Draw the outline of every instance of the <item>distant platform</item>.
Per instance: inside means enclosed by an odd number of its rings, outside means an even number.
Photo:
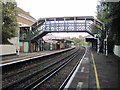
[[[72,47],[70,48],[58,50],[48,51],[43,51],[31,53],[20,53],[19,57],[18,55],[6,56],[2,57],[2,61],[0,61],[1,64],[0,65],[1,66],[9,65],[12,64],[25,61],[32,59],[33,59],[37,58],[51,55],[59,53],[70,50],[76,47]]]

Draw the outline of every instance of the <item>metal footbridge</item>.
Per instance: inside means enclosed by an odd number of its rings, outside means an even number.
[[[29,34],[27,38],[31,41],[36,40],[37,40],[42,37],[48,33],[55,32],[86,32],[92,35],[93,35],[91,28],[92,23],[93,24],[97,24],[101,26],[101,31],[103,28],[103,23],[100,21],[96,19],[92,16],[78,16],[76,17],[55,17],[45,18],[41,18],[30,27]]]

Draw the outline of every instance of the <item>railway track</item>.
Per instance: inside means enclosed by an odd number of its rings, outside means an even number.
[[[35,81],[33,82],[29,85],[23,88],[23,90],[32,90],[36,89],[42,84],[50,78],[55,74],[61,70],[63,68],[70,62],[74,59],[72,58],[75,58],[78,54],[76,53],[80,50],[77,51],[73,54],[71,56],[67,56],[66,60],[59,65],[55,68],[44,75]]]
[[[75,57],[70,60],[69,63],[68,63],[63,67],[65,68],[63,68],[57,72],[52,76],[50,76],[50,78],[42,83],[43,84],[39,84],[32,88],[32,90],[39,90],[48,89],[63,90],[66,84],[70,78],[74,71],[75,69],[76,71],[76,68],[81,60],[81,59],[83,56],[85,52],[85,47],[84,49],[77,52]]]
[[[3,78],[2,76],[3,80],[7,78],[7,79],[15,76],[18,74],[28,73],[38,70],[36,69],[44,68],[42,67],[46,66],[51,63],[55,61],[54,60],[57,58],[60,58],[62,55],[64,57],[66,55],[63,55],[71,52],[73,51],[70,51],[62,53],[59,55],[57,55],[52,58],[46,59],[47,60],[43,59],[45,60],[39,60],[41,61],[36,64],[37,63],[34,64],[33,62],[31,66],[30,65],[26,65],[24,68],[20,68],[20,70],[17,69],[17,71],[15,70],[11,72],[7,72],[9,73],[6,72],[4,75],[3,73]],[[50,63],[47,63],[48,62]],[[33,70],[33,68],[34,68],[34,69]],[[6,68],[6,70],[7,70],[7,69]],[[5,71],[5,70],[4,69],[4,71]],[[16,72],[15,73],[15,71],[16,71]],[[19,74],[19,76],[20,76],[20,75]],[[18,76],[18,78],[19,78],[19,77]]]
[[[57,70],[56,69],[55,67],[59,66],[58,68],[62,67],[60,66],[63,65],[63,63],[66,63],[70,60],[66,59],[67,57],[71,58],[74,56],[72,55],[73,53],[66,56],[66,57],[56,61],[57,62],[51,63],[53,64],[48,65],[42,69],[36,71],[26,76],[22,77],[22,78],[11,83],[7,85],[2,88],[4,90],[5,89],[9,89],[7,88],[14,90],[12,89],[16,90],[16,87],[18,89],[23,88],[21,89],[31,88],[29,86],[33,85],[32,86],[34,85],[32,83],[28,84],[23,83],[26,82],[30,82],[30,80],[29,79],[36,75],[37,76],[36,74],[40,73],[44,71],[44,73],[41,74],[43,75],[37,75],[42,78],[46,77],[46,75],[49,76],[50,73],[54,71],[49,72],[49,74],[48,73],[46,74],[45,73],[51,70]],[[75,54],[78,50],[75,50],[74,53]],[[45,72],[45,70],[47,70],[48,68],[48,71]],[[32,82],[35,81],[34,78]],[[54,66],[54,68],[54,69],[51,67]],[[60,65],[57,64],[62,63]],[[41,82],[41,79],[40,80]]]

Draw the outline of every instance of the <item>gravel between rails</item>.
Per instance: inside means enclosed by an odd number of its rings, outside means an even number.
[[[37,67],[37,69],[34,68],[33,69],[31,69],[25,72],[24,74],[22,71],[20,74],[14,75],[14,77],[7,79],[6,78],[3,80],[3,86],[11,82],[13,82],[14,80],[18,79],[26,75],[26,74],[28,74],[28,73],[32,73],[33,71],[37,70],[47,65],[50,64],[50,61],[51,63],[57,60],[56,59],[66,56],[66,54],[69,54],[70,52],[73,52],[74,49],[73,50],[68,51],[61,54],[57,56],[54,56],[53,58],[50,58],[46,60],[45,58],[44,60],[39,60],[40,61],[39,64],[38,64],[38,62],[35,62],[35,63],[31,63],[26,66],[24,66],[24,68],[20,69],[17,72],[20,72],[20,70],[27,70],[28,68],[30,68],[30,67],[36,67],[37,65],[39,65],[40,67]],[[14,70],[13,71],[11,71],[12,74],[17,73],[15,72],[17,70],[14,68]],[[6,76],[3,77],[7,77],[7,74],[5,73]],[[10,72],[8,72],[9,73],[8,76],[10,75]],[[55,59],[55,58],[57,58]],[[43,63],[45,63],[43,64]],[[13,72],[14,71],[14,73]],[[20,75],[20,74],[22,74]],[[25,64],[26,65],[26,64]],[[6,71],[7,72],[7,71]]]
[[[32,60],[24,62],[17,64],[13,65],[9,65],[6,67],[7,66],[3,67],[2,68],[2,72],[3,78],[9,76],[9,74],[15,73],[17,69],[17,73],[18,72],[25,69],[30,68],[32,65],[33,67],[35,63],[36,64],[41,63],[53,58],[53,59],[61,55],[65,55],[63,54],[69,52],[69,51],[66,52],[65,52],[55,55],[53,55],[45,57],[39,58]]]
[[[40,72],[29,78],[30,79],[25,80],[19,84],[19,83],[11,87],[10,89],[14,90],[19,89],[21,89],[33,82],[39,77],[41,77],[50,71],[54,69],[58,66],[65,61],[66,61],[66,59],[61,61],[61,60],[60,58],[60,62],[55,65],[50,67],[46,70],[45,70],[42,72]],[[76,52],[76,51],[77,50],[73,51]],[[62,60],[64,58],[63,56]],[[68,54],[67,56],[69,56]],[[73,53],[73,52],[72,51],[72,53]],[[70,53],[70,55],[71,55],[71,54]]]
[[[80,61],[80,57],[81,59],[85,51],[84,47],[83,49],[81,49],[80,53],[79,51],[80,55],[79,55],[66,66],[61,70],[53,76],[51,76],[53,77],[49,79],[36,89],[37,90],[41,90],[50,89],[54,90],[52,89],[58,90],[58,89],[67,77],[71,71],[78,61],[79,59]]]

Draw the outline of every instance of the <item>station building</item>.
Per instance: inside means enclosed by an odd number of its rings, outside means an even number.
[[[20,27],[21,26],[29,26],[33,24],[35,21],[36,23],[36,19],[30,15],[30,13],[25,11],[22,9],[18,7],[16,9],[18,13],[17,20],[17,21]]]
[[[18,7],[16,9],[18,14],[16,18],[17,19],[18,27],[16,28],[16,32],[15,37],[14,37],[10,39],[7,40],[12,44],[8,45],[9,44],[4,45],[0,45],[0,48],[2,48],[2,53],[0,53],[0,55],[6,55],[17,54],[17,51],[21,50],[19,51],[24,52],[28,52],[29,46],[30,46],[28,41],[23,40],[24,37],[25,39],[27,34],[28,35],[29,30],[28,29],[35,21],[36,23],[36,19],[31,16],[29,12],[27,12],[22,9]],[[23,33],[25,34],[22,34]]]
[[[29,32],[29,28],[35,21],[36,23],[36,19],[30,15],[30,13],[25,11],[22,9],[18,7],[16,9],[18,13],[17,20],[17,21],[19,25],[20,30],[19,35],[20,33],[19,37],[20,36],[19,40],[20,46],[20,52],[27,52],[31,51],[29,50],[31,45],[27,39],[25,40],[24,40],[27,36]]]
[[[27,52],[25,53],[30,52],[36,52],[46,50],[57,50],[71,47],[71,43],[73,42],[72,40],[68,40],[61,37],[53,36],[55,35],[49,34],[45,35],[43,38],[41,37],[37,40],[29,41],[29,34],[30,26],[36,22],[36,19],[32,17],[29,13],[30,12],[27,12],[18,7],[17,8],[18,15],[17,17],[17,21],[19,25],[20,30],[19,35],[20,33],[19,37],[20,35],[19,39],[20,47],[20,52]]]
[[[58,50],[66,48],[70,48],[71,47],[73,42],[75,41],[67,39],[66,39],[62,37],[55,36],[51,34],[48,34],[43,37],[44,43],[44,50]]]
[[[90,46],[95,49],[97,50],[97,39],[91,35],[87,35],[89,36],[85,36],[85,38],[86,42],[90,42],[91,45]]]

